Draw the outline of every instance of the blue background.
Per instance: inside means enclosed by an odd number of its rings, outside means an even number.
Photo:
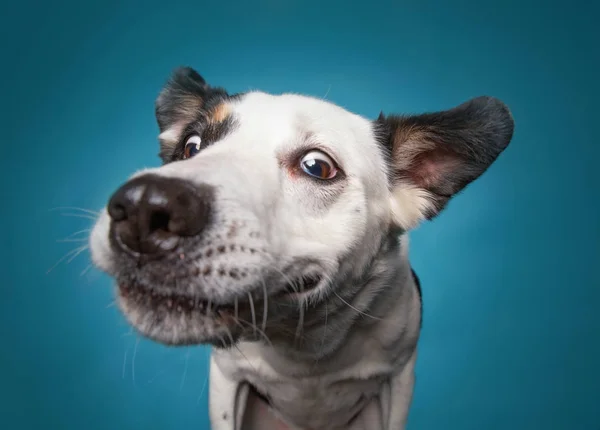
[[[111,303],[111,281],[89,267],[88,251],[46,273],[64,254],[85,242],[56,242],[92,224],[90,219],[62,216],[70,211],[50,209],[68,205],[99,210],[110,194],[135,168],[158,165],[153,100],[173,67],[191,64],[210,82],[234,92],[254,88],[273,92],[290,91],[322,96],[362,115],[444,109],[481,94],[497,95],[511,106],[516,120],[515,140],[490,171],[452,202],[444,214],[412,234],[412,261],[423,281],[425,312],[415,396],[409,429],[535,429],[600,430],[600,270],[598,103],[598,31],[593,29],[599,10],[589,2],[478,1],[314,2],[286,1],[238,2],[139,2],[106,0],[101,2],[21,2],[1,5],[1,116],[2,231],[0,327],[2,339],[0,362],[0,427],[8,429],[207,429],[207,349],[171,349],[150,343],[134,335]]]

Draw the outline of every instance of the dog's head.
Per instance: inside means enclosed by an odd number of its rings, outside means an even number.
[[[212,343],[220,346],[243,336],[259,336],[271,322],[297,318],[298,302],[310,305],[326,299],[340,284],[340,276],[349,281],[360,276],[389,238],[439,214],[451,197],[481,175],[507,146],[513,134],[513,120],[505,104],[491,97],[476,98],[447,111],[417,115],[381,117],[371,121],[325,101],[298,95],[271,95],[259,92],[231,95],[222,89],[209,86],[192,68],[178,68],[155,102],[163,166],[138,172],[115,192],[91,233],[91,247],[94,264],[118,280],[118,303],[130,322],[144,335],[167,344]]]

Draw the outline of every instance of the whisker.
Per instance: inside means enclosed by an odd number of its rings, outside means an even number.
[[[228,326],[226,324],[224,327],[227,333],[227,335],[232,345],[235,343],[231,332]]]
[[[299,308],[300,312],[297,326],[295,336],[295,342],[297,341],[301,334],[303,330],[304,318],[304,305],[302,301],[299,301]],[[304,292],[304,286],[303,283],[300,287],[300,292]]]
[[[252,318],[252,322],[254,333],[255,337],[256,335],[256,317],[253,299],[251,293],[248,293],[250,304]]]
[[[181,392],[183,388],[185,382],[186,374],[187,376],[188,365],[190,354],[189,350],[186,355],[185,361],[184,370],[180,384],[179,391]]]
[[[209,364],[209,369],[206,373],[206,377],[204,378],[204,382],[202,386],[200,394],[197,400],[197,404],[199,404],[205,391],[208,382],[210,370],[210,366]]]
[[[126,367],[127,360],[128,348],[125,351],[124,356],[122,368],[122,379],[125,379]]]
[[[324,301],[325,314],[323,332],[321,342],[320,350],[322,351],[326,340],[327,327],[328,319],[328,314],[327,301]],[[315,366],[318,366],[320,359],[318,356],[314,363]]]
[[[90,220],[95,221],[97,220],[97,217],[92,216],[87,214],[69,213],[62,213],[61,215],[63,216],[81,218]]]
[[[325,310],[325,316],[323,334],[321,344],[321,350],[323,347],[325,342],[326,336],[327,326],[328,318],[328,314],[327,303],[325,300],[324,304]]]
[[[92,229],[90,228],[86,228],[88,229],[83,229],[73,233],[68,236],[64,239],[63,240],[59,240],[59,242],[69,239],[70,239],[80,234],[91,232]],[[84,238],[87,239],[87,238],[88,237]]]
[[[133,328],[130,328],[129,331],[126,332],[121,335],[122,338],[124,338],[128,336],[131,336],[133,333]]]
[[[73,259],[75,257],[88,248],[88,244],[83,246],[79,247],[72,250],[68,252],[55,263],[46,273],[47,274],[48,274],[61,263],[66,259],[74,255]],[[73,260],[71,259],[70,258],[69,262]]]
[[[234,319],[234,321],[237,325],[243,329],[245,327],[241,324],[246,324],[247,326],[256,328],[256,329],[260,335],[264,337],[265,341],[272,347],[272,343],[270,339],[265,332],[255,326],[253,326],[250,322],[243,320],[245,319],[237,318],[239,319]]]
[[[88,249],[88,245],[84,245],[86,246],[83,246],[73,255],[67,260],[67,264],[71,263],[75,258],[83,252]]]
[[[73,210],[97,216],[101,216],[101,212],[79,207],[67,206],[63,207],[58,207],[50,209],[49,211],[66,210]]]
[[[264,333],[266,330],[266,328],[268,316],[268,294],[265,282],[264,283],[264,278],[261,277],[261,283],[263,287],[263,319],[261,327],[261,329]]]
[[[292,289],[294,293],[298,293],[299,291],[298,284],[292,281],[284,272],[279,269],[275,267],[274,270],[280,274],[284,279],[285,280],[287,285],[289,285]]]
[[[131,369],[132,373],[132,381],[135,385],[135,361],[139,344],[140,338],[138,337],[137,336],[136,340],[132,357]]]
[[[381,320],[381,318],[376,317],[366,313],[356,308],[346,301],[334,291],[332,291],[337,297],[339,299],[345,304],[349,307],[354,310],[360,314],[373,319],[377,320]]]
[[[93,264],[91,263],[89,264],[88,264],[84,270],[80,273],[80,276],[84,276],[93,266]]]
[[[165,373],[165,371],[164,369],[157,372],[157,374],[147,381],[147,384],[150,384],[154,382],[154,379],[155,381],[157,377]]]
[[[84,238],[78,238],[64,239],[60,239],[56,241],[59,243],[76,243],[85,242],[89,239],[86,237]]]

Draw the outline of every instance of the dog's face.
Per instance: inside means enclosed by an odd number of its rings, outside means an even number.
[[[293,327],[299,318],[298,309],[324,301],[347,281],[358,279],[389,237],[437,215],[451,197],[483,173],[510,142],[514,125],[508,109],[495,98],[477,98],[446,112],[368,120],[325,101],[297,95],[271,95],[255,92],[230,96],[224,90],[208,86],[200,75],[188,68],[178,69],[156,101],[163,166],[138,172],[113,195],[90,235],[93,263],[117,279],[119,305],[132,325],[144,335],[167,344],[211,343],[223,346],[241,337],[260,338],[272,327],[279,327],[279,336],[295,335],[284,327]]]

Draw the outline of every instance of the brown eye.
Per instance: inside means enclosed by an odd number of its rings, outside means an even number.
[[[337,175],[338,171],[330,157],[319,151],[311,151],[302,157],[300,161],[300,166],[307,175],[323,180],[328,180],[333,179]]]
[[[192,157],[199,153],[201,149],[201,140],[200,136],[196,135],[191,135],[187,140],[184,149],[184,160]]]

